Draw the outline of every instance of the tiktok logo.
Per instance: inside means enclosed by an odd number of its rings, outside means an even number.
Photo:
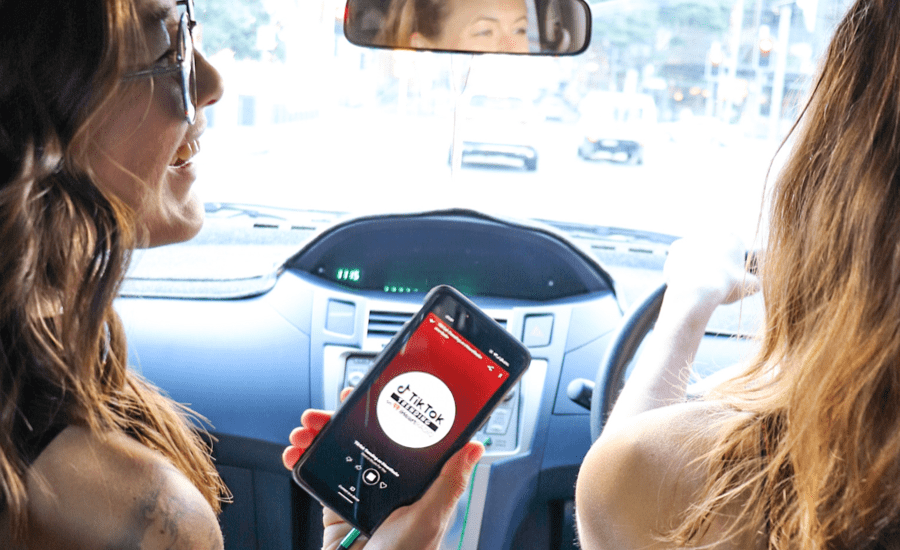
[[[400,445],[411,448],[423,448],[436,444],[448,434],[455,418],[456,411],[455,400],[452,393],[443,381],[435,376],[424,372],[414,371],[401,374],[389,382],[380,393],[376,407],[376,415],[381,429],[391,440]]]

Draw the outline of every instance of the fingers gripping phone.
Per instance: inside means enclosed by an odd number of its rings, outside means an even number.
[[[416,501],[438,476],[444,463],[470,440],[504,396],[520,378],[530,363],[530,354],[521,343],[455,289],[439,285],[426,296],[423,308],[410,320],[375,359],[370,370],[301,457],[293,471],[294,480],[322,504],[332,509],[364,534],[369,535],[396,509]]]

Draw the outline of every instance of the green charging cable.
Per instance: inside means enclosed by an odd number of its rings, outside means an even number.
[[[360,535],[360,531],[358,529],[354,528],[344,537],[340,543],[338,548],[343,549],[349,549],[358,537]]]

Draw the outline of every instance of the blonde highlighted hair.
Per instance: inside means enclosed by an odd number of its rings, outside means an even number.
[[[112,306],[138,235],[134,213],[113,197],[104,195],[93,182],[88,152],[92,146],[91,122],[103,116],[120,89],[121,76],[145,47],[139,16],[132,0],[87,0],[74,7],[66,0],[6,0],[0,4],[0,242],[5,249],[0,257],[0,514],[8,518],[10,530],[19,541],[27,522],[26,471],[29,466],[26,445],[55,423],[84,425],[99,434],[121,432],[164,455],[195,484],[216,512],[227,493],[191,413],[162,394],[128,367],[125,334]]]
[[[716,446],[703,459],[709,479],[701,499],[666,538],[680,546],[697,546],[713,522],[724,522],[729,536],[756,535],[772,549],[837,549],[892,548],[900,546],[900,45],[900,5],[894,0],[856,0],[837,28],[799,125],[796,143],[772,190],[769,235],[761,270],[766,318],[759,354],[747,374],[721,388],[717,396],[735,409],[751,413],[729,419]]]

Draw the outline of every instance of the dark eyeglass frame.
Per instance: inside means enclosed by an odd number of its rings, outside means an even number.
[[[176,4],[185,6],[186,10],[180,17],[176,41],[176,60],[175,64],[130,72],[122,77],[126,81],[178,72],[180,76],[179,82],[181,86],[184,116],[189,125],[194,123],[197,115],[196,104],[196,79],[194,45],[192,32],[197,23],[194,17],[194,11],[193,0],[178,0]]]

